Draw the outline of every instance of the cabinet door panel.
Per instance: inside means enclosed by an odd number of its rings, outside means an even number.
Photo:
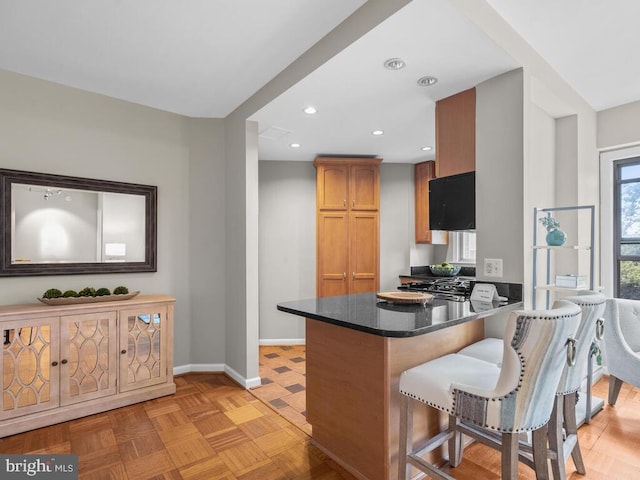
[[[167,377],[167,360],[166,335],[164,330],[167,320],[167,306],[151,306],[141,310],[122,310],[119,315],[120,351],[119,359],[120,365],[120,382],[119,391],[121,392],[165,382]]]
[[[61,405],[66,405],[115,394],[117,377],[116,364],[117,358],[116,311],[91,314],[67,316],[61,318],[61,367],[60,371],[61,385]]]
[[[475,122],[476,96],[475,87],[436,102],[436,176],[441,177],[448,176],[475,170]]]
[[[416,243],[436,244],[448,244],[448,232],[432,231],[429,228],[429,181],[435,177],[435,161],[427,161],[415,164],[414,169],[415,203],[415,239]]]
[[[344,213],[324,213],[318,215],[317,232],[317,255],[318,259],[317,286],[317,297],[323,297],[347,294],[348,252],[345,247],[348,241],[348,215]]]
[[[3,373],[2,390],[2,398],[0,402],[0,420],[54,408],[59,405],[59,360],[58,316],[29,320],[3,322],[3,349],[0,364]]]
[[[347,210],[348,185],[348,174],[349,170],[347,165],[322,165],[318,167],[317,182],[317,208],[325,210]]]
[[[378,213],[351,213],[349,236],[350,236],[350,293],[359,293],[377,291],[379,288],[378,274],[379,266],[379,244],[378,240],[379,218]]]
[[[351,210],[379,210],[379,169],[378,165],[352,165],[350,171],[350,191],[349,196],[351,204],[350,205]]]

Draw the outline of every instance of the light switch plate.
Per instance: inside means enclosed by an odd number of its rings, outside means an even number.
[[[485,276],[490,277],[496,277],[501,278],[503,275],[503,259],[499,259],[485,258],[484,261],[484,269],[483,271]]]

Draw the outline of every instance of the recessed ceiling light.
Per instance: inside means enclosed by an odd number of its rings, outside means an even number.
[[[307,106],[303,111],[306,115],[307,114],[311,115],[317,113],[317,109],[315,107],[311,106]]]
[[[438,81],[439,80],[435,77],[431,76],[424,76],[417,80],[418,85],[423,86],[431,86],[437,83]]]
[[[406,64],[402,59],[398,58],[393,58],[386,60],[384,63],[384,67],[390,70],[399,70],[405,67],[407,65]]]
[[[430,146],[425,146],[421,147],[421,150],[424,151],[428,151],[432,150],[432,147]]]
[[[290,146],[292,148],[300,148],[301,144],[297,143],[291,143]]]
[[[379,136],[384,134],[384,131],[382,130],[375,130],[370,133],[375,136]]]

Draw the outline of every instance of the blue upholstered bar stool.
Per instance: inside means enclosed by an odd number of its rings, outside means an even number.
[[[603,320],[606,304],[606,297],[598,292],[590,291],[583,291],[579,295],[563,298],[564,301],[569,301],[579,306],[582,311],[582,316],[575,338],[576,358],[574,366],[565,366],[557,388],[554,407],[548,427],[549,445],[553,475],[555,480],[566,479],[565,462],[571,454],[578,473],[585,474],[585,470],[577,435],[577,424],[575,407],[588,363],[592,344],[596,340],[602,339],[604,325]],[[487,361],[493,364],[500,365],[502,361],[502,339],[487,338],[462,349],[459,354]]]
[[[518,464],[518,441],[520,432],[532,431],[534,468],[538,479],[548,479],[547,456],[547,425],[553,408],[556,389],[570,350],[573,346],[572,336],[576,333],[581,315],[581,309],[573,303],[560,301],[550,310],[512,312],[506,326],[503,344],[503,360],[501,366],[464,355],[452,354],[441,357],[403,372],[400,378],[401,406],[399,460],[399,479],[410,478],[412,464],[435,480],[453,478],[440,469],[424,460],[423,456],[448,442],[450,465],[456,467],[461,460],[461,432],[495,448],[497,443],[489,441],[483,431],[493,431],[501,436],[500,448],[502,453],[502,476],[504,480],[517,478]],[[449,428],[430,439],[423,445],[414,450],[412,443],[413,405],[417,400],[449,414]],[[462,422],[479,428],[468,428]]]

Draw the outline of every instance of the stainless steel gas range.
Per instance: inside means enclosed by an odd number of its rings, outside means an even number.
[[[471,291],[471,279],[462,277],[438,277],[434,278],[423,279],[403,284],[398,287],[399,290],[408,291],[425,292],[433,294],[436,298],[440,298],[448,300],[461,301],[465,301],[470,297]]]

